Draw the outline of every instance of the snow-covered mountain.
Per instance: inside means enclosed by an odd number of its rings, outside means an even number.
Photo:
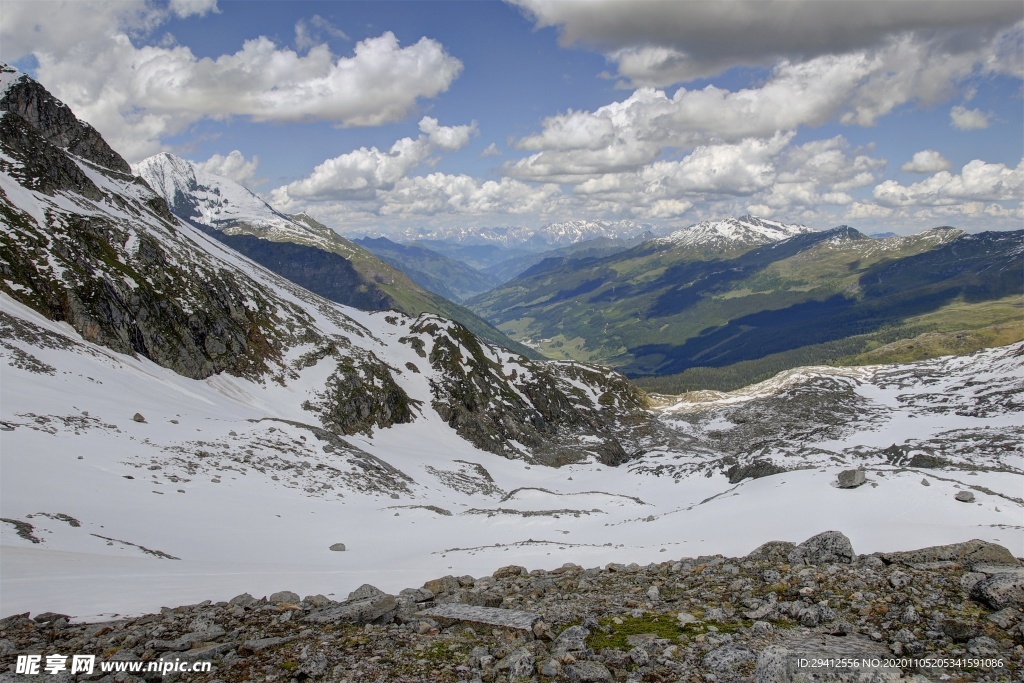
[[[723,220],[705,221],[677,231],[655,241],[662,243],[671,244],[683,247],[699,247],[720,250],[736,246],[749,247],[778,241],[814,231],[807,226],[786,224],[768,219],[748,215],[735,218],[728,218]]]
[[[495,245],[507,248],[521,247],[544,250],[579,243],[598,238],[621,239],[629,240],[648,234],[659,234],[659,227],[627,220],[616,221],[595,220],[576,220],[549,224],[536,229],[519,226],[462,228],[454,227],[427,229],[410,228],[396,235],[388,235],[391,239],[403,242],[423,241],[428,242],[437,241],[467,245]]]
[[[390,265],[362,247],[344,238],[306,213],[285,216],[239,183],[207,172],[190,162],[170,154],[162,153],[146,159],[131,169],[163,198],[176,216],[210,229],[209,234],[282,276],[328,299],[364,310],[398,310],[410,315],[433,313],[458,321],[489,341],[520,352],[526,351],[469,310],[419,286],[397,268]]]
[[[860,553],[983,538],[1024,554],[1020,525],[1022,379],[1024,360],[1020,346],[901,367],[850,371],[808,371],[743,395],[668,401],[651,410],[643,393],[612,371],[576,363],[536,362],[479,341],[463,327],[437,316],[361,311],[325,300],[262,268],[182,219],[104,143],[31,79],[3,69],[0,87],[0,615],[50,610],[85,617],[281,590],[342,596],[367,581],[390,592],[445,574],[487,574],[509,563],[552,568],[569,561],[588,566],[613,561],[646,563],[716,552],[743,555],[769,539],[801,540],[826,529],[843,529]],[[865,466],[868,484],[849,491],[835,486],[839,470]],[[972,493],[974,503],[959,502],[957,493]]]
[[[210,227],[229,235],[248,234],[272,241],[305,244],[329,251],[342,249],[342,255],[355,256],[359,250],[348,241],[304,214],[289,216],[278,211],[239,183],[203,170],[193,163],[168,153],[161,153],[148,158],[132,166],[132,172],[141,177],[165,200],[176,215]]]

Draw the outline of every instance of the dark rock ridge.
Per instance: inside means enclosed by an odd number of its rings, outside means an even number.
[[[20,117],[41,134],[48,143],[105,168],[131,176],[130,165],[106,143],[98,131],[88,124],[79,120],[66,105],[55,98],[41,84],[22,74],[0,99],[0,111],[8,111]],[[11,74],[16,71],[0,63],[0,72]]]
[[[1019,562],[1002,547],[978,541],[900,553],[840,556],[838,563],[819,555],[812,564],[789,564],[783,556],[797,548],[849,547],[846,536],[831,530],[799,544],[775,541],[742,558],[706,556],[641,565],[612,563],[588,569],[570,563],[549,571],[506,566],[486,577],[445,576],[392,595],[366,584],[341,600],[282,591],[261,599],[244,593],[226,602],[207,602],[106,623],[78,624],[61,614],[16,615],[0,620],[0,667],[12,671],[18,654],[94,653],[100,661],[211,661],[212,672],[133,678],[94,675],[96,681],[192,681],[203,683],[267,680],[348,683],[478,682],[485,683],[588,681],[759,683],[796,683],[816,681],[1019,681],[1024,669],[1024,580]],[[979,573],[959,561],[931,561],[935,557],[1003,559]],[[819,666],[827,659],[846,659],[850,665]],[[22,680],[13,673],[0,673],[0,681]]]
[[[647,411],[645,395],[620,375],[605,369],[577,363],[545,363],[519,359],[519,368],[510,371],[471,334],[464,327],[433,316],[421,316],[409,330],[416,334],[427,334],[435,339],[427,360],[442,378],[433,382],[434,408],[458,433],[481,449],[509,457],[521,457],[521,453],[509,442],[514,441],[529,447],[534,460],[547,465],[560,465],[581,460],[590,454],[605,465],[616,466],[629,459],[628,445],[647,429],[653,429],[653,420]],[[417,337],[402,338],[415,345]]]

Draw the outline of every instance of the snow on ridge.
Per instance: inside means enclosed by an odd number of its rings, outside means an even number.
[[[812,228],[797,224],[787,224],[772,220],[749,215],[736,218],[728,218],[723,220],[705,221],[674,232],[663,238],[657,239],[660,243],[684,246],[735,244],[765,244],[786,239],[801,234],[815,232]]]
[[[2,98],[13,85],[25,75],[17,69],[5,63],[0,62],[0,98]]]
[[[629,239],[638,237],[648,232],[659,232],[657,226],[626,220],[617,221],[599,220],[571,220],[543,225],[535,229],[522,226],[480,227],[449,227],[429,229],[411,228],[397,234],[383,235],[389,238],[404,242],[419,240],[438,240],[470,245],[493,244],[508,248],[532,244],[544,246],[565,246],[598,238]]]
[[[144,178],[168,203],[176,213],[189,212],[189,219],[229,234],[251,234],[254,230],[258,237],[274,241],[287,241],[313,245],[329,251],[338,245],[331,235],[320,233],[304,222],[285,215],[273,208],[257,195],[235,181],[208,172],[188,161],[167,153],[162,153],[146,159],[133,166],[133,172]]]

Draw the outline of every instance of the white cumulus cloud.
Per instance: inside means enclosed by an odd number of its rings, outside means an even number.
[[[975,130],[988,128],[989,124],[988,116],[983,112],[978,109],[968,109],[960,104],[952,108],[950,112],[951,125],[960,130]]]
[[[887,180],[874,188],[873,197],[881,205],[891,207],[929,206],[946,206],[985,201],[1019,201],[1024,194],[1024,159],[1014,169],[1001,164],[987,163],[981,160],[974,160],[964,165],[958,175],[943,170],[920,182],[905,186],[893,180]]]
[[[184,18],[191,16],[204,16],[209,12],[218,13],[217,0],[169,0],[169,10],[179,17]]]
[[[901,171],[912,173],[931,174],[948,170],[952,167],[951,163],[938,152],[934,150],[929,149],[920,151],[915,153],[910,161],[901,166]]]
[[[259,165],[259,158],[254,156],[251,160],[246,160],[243,154],[238,150],[233,150],[227,156],[215,154],[207,160],[196,164],[198,168],[215,175],[228,178],[243,185],[245,185],[252,180]]]
[[[351,199],[372,200],[378,191],[391,189],[396,183],[410,174],[417,167],[429,161],[433,153],[455,151],[465,146],[476,132],[476,125],[441,126],[435,118],[423,117],[418,124],[422,134],[415,139],[408,137],[398,140],[386,151],[373,147],[363,147],[324,161],[315,168],[309,176],[274,190],[271,194],[274,206],[292,207],[295,202],[322,201]]]
[[[205,118],[222,119],[238,115],[256,121],[288,122],[323,120],[339,126],[371,126],[399,120],[414,112],[422,98],[432,98],[447,90],[462,70],[462,62],[448,54],[440,43],[427,37],[404,47],[390,31],[358,42],[348,56],[334,55],[326,44],[313,45],[302,55],[263,36],[246,41],[239,51],[214,57],[197,57],[190,49],[165,40],[159,45],[144,45],[144,39],[170,15],[140,1],[112,2],[4,2],[4,20],[0,24],[0,57],[11,62],[31,53],[38,61],[37,78],[132,161],[162,150],[164,139]],[[216,10],[215,2],[190,0],[171,7],[171,11],[196,14]]]

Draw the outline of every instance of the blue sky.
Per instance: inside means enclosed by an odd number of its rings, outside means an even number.
[[[975,230],[1020,228],[1024,223],[1024,5],[1018,0],[716,0],[496,0],[343,1],[213,0],[0,1],[0,58],[29,73],[96,127],[132,163],[166,150],[241,182],[285,212],[307,212],[345,234],[384,233],[410,227],[525,225],[580,219],[622,219],[681,227],[701,220],[750,213],[822,228],[846,223],[867,231],[907,233],[944,224]]]

